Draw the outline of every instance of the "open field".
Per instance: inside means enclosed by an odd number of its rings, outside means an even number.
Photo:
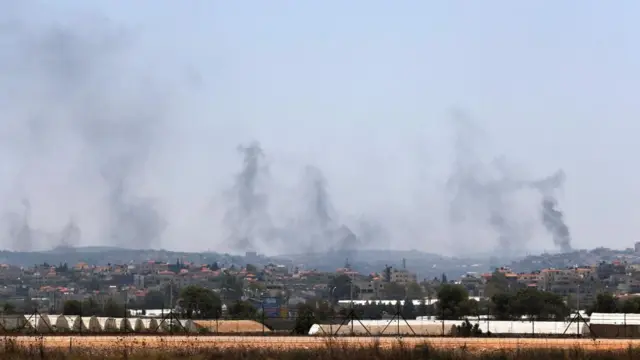
[[[91,359],[114,360],[124,359],[129,360],[210,360],[214,359],[237,360],[255,359],[260,360],[325,360],[329,359],[342,360],[416,360],[420,359],[443,360],[592,360],[598,359],[617,360],[640,359],[640,341],[618,340],[539,339],[419,338],[406,338],[401,340],[393,338],[340,338],[336,339],[312,337],[267,337],[213,336],[197,337],[175,336],[169,337],[147,336],[106,337],[96,336],[69,336],[37,337],[19,336],[15,337],[1,337],[0,359],[29,360],[43,359],[70,360]]]
[[[340,347],[369,347],[377,344],[382,348],[390,348],[399,344],[400,339],[389,337],[370,338],[366,337],[343,337],[335,338],[298,336],[271,336],[267,337],[235,336],[175,336],[131,335],[122,337],[104,336],[8,336],[0,339],[0,344],[13,344],[19,347],[40,347],[46,349],[127,349],[133,351],[140,349],[199,348],[216,348],[220,349],[243,348],[255,348],[276,350],[297,349],[306,349],[326,347],[330,343]],[[501,349],[564,349],[579,348],[586,351],[603,350],[626,350],[630,347],[640,348],[640,340],[622,339],[601,339],[595,340],[585,339],[503,338],[430,338],[408,337],[400,340],[405,347],[423,346],[427,343],[431,348],[440,349],[464,348],[470,351],[483,351]]]

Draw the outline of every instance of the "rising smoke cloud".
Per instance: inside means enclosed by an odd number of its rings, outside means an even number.
[[[353,251],[357,249],[359,244],[359,238],[347,225],[341,224],[329,194],[327,181],[324,175],[320,169],[314,166],[306,166],[305,173],[306,195],[304,198],[306,205],[305,217],[302,223],[305,227],[299,230],[299,232],[308,231],[311,235],[310,244],[322,251],[331,250],[337,252],[341,252],[347,256],[352,255]]]
[[[268,211],[268,200],[266,192],[262,189],[264,178],[268,173],[268,169],[264,161],[264,153],[258,142],[254,142],[246,146],[239,146],[238,150],[242,157],[243,163],[241,171],[236,175],[235,182],[229,194],[229,201],[222,225],[227,229],[230,245],[235,250],[255,250],[259,247],[273,245],[269,244],[271,227],[270,217]]]
[[[70,248],[76,246],[80,244],[82,239],[82,231],[73,218],[70,218],[69,221],[61,231],[58,238],[58,248]]]
[[[145,78],[129,56],[130,37],[107,22],[97,22],[92,26],[54,25],[50,27],[24,25],[0,34],[0,40],[15,44],[10,55],[3,52],[2,65],[9,70],[7,81],[14,90],[3,121],[6,125],[11,117],[19,119],[27,130],[22,136],[29,141],[11,145],[15,151],[17,145],[24,147],[23,170],[16,177],[16,183],[24,183],[31,169],[35,170],[49,158],[49,164],[59,167],[57,176],[70,176],[60,182],[79,183],[90,188],[92,195],[104,194],[101,210],[92,221],[102,230],[92,232],[94,242],[131,248],[158,247],[166,222],[153,200],[138,195],[134,183],[144,175],[148,156],[152,149],[169,103],[153,82]],[[59,237],[49,233],[39,245],[35,240],[22,242],[21,250],[33,250],[36,245],[43,247],[79,245],[80,224],[75,221],[67,225],[67,233]],[[100,178],[104,186],[97,185]]]
[[[482,161],[479,155],[478,143],[480,135],[480,131],[472,121],[460,113],[455,113],[453,118],[455,129],[454,151],[455,157],[453,169],[447,182],[447,187],[452,197],[449,206],[449,219],[453,227],[459,227],[470,221],[476,221],[475,226],[487,225],[493,230],[497,237],[496,250],[503,254],[508,255],[521,249],[528,240],[523,226],[514,216],[514,212],[510,204],[513,199],[515,189],[515,181],[511,177],[508,164],[504,158],[495,159],[492,163],[487,164]],[[461,241],[465,244],[465,239],[456,239]]]
[[[91,19],[77,23],[52,19],[47,26],[26,20],[0,27],[0,42],[7,51],[0,52],[0,87],[2,160],[7,169],[2,178],[4,213],[8,213],[1,232],[5,247],[23,250],[48,249],[58,246],[115,245],[131,248],[188,247],[193,250],[253,250],[275,252],[334,251],[349,253],[361,248],[417,246],[424,251],[443,243],[441,234],[430,235],[421,220],[444,214],[448,204],[453,228],[472,219],[491,230],[496,248],[506,252],[516,251],[529,240],[526,222],[514,212],[518,192],[525,188],[508,166],[482,162],[475,152],[479,129],[467,129],[457,142],[456,168],[449,181],[452,198],[450,203],[407,205],[410,195],[394,187],[384,188],[384,181],[375,181],[387,173],[394,183],[411,182],[412,168],[399,166],[392,171],[382,162],[368,170],[353,162],[336,164],[311,156],[297,159],[301,171],[306,163],[324,164],[304,170],[302,191],[288,189],[279,194],[265,183],[281,174],[269,174],[263,150],[257,142],[239,148],[243,164],[225,201],[217,201],[215,217],[199,212],[198,201],[220,193],[223,185],[194,187],[199,180],[218,176],[221,184],[234,173],[225,161],[236,164],[236,159],[217,157],[249,136],[279,144],[286,140],[260,131],[256,124],[247,124],[237,135],[228,130],[238,119],[228,113],[211,111],[197,101],[176,96],[174,82],[166,80],[176,69],[160,65],[162,59],[151,57],[133,32],[123,30],[110,21]],[[299,145],[266,148],[270,160],[279,161],[276,150],[298,155]],[[351,195],[348,176],[340,182],[340,171],[366,174],[353,181],[361,194]],[[209,122],[222,121],[220,126],[196,128],[190,116],[200,112]],[[276,204],[280,197],[291,197],[294,210]],[[335,163],[357,152],[350,143]],[[22,197],[30,199],[29,211],[17,205]],[[374,152],[353,159],[370,159],[378,155]],[[563,215],[547,211],[557,223]],[[329,154],[324,143],[318,153]],[[204,94],[209,103],[213,93]]]
[[[503,255],[511,255],[520,253],[532,236],[531,219],[519,217],[515,207],[519,195],[528,188],[537,189],[541,196],[542,212],[542,224],[552,235],[554,244],[562,251],[569,251],[571,248],[568,228],[564,222],[562,213],[557,208],[557,200],[553,194],[555,189],[560,186],[564,178],[564,174],[560,172],[539,181],[527,180],[520,177],[504,156],[496,158],[488,165],[479,158],[478,139],[479,131],[469,119],[457,114],[454,119],[456,133],[455,146],[455,160],[453,170],[446,185],[452,196],[449,206],[449,219],[453,227],[461,226],[466,222],[479,220],[476,226],[484,224],[488,225],[496,235],[496,250]]]
[[[536,181],[530,183],[531,186],[539,191],[541,195],[541,217],[543,225],[552,236],[554,244],[564,252],[572,251],[571,238],[569,228],[565,222],[563,212],[558,207],[558,200],[555,194],[557,190],[561,188],[565,179],[564,171],[560,170],[552,175],[544,179]]]
[[[30,225],[31,209],[31,205],[28,199],[23,199],[22,202],[23,210],[23,214],[12,213],[8,213],[6,217],[9,227],[9,235],[16,250],[30,250],[33,244],[34,233]]]

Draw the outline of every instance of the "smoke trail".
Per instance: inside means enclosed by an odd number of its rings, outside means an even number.
[[[494,161],[490,166],[482,162],[478,154],[477,144],[479,130],[466,118],[457,115],[454,119],[455,131],[455,139],[454,143],[455,157],[453,170],[447,182],[447,189],[452,196],[449,205],[449,217],[450,223],[455,229],[467,223],[476,221],[489,225],[497,235],[498,251],[507,254],[518,249],[527,239],[521,237],[517,221],[512,218],[512,211],[508,200],[514,195],[514,185],[510,180],[507,165],[502,158]],[[465,243],[468,239],[456,239]]]
[[[271,228],[270,219],[267,209],[267,195],[260,192],[262,178],[269,172],[264,163],[264,154],[258,142],[254,142],[247,146],[239,146],[238,150],[243,156],[243,166],[241,172],[236,176],[236,180],[231,193],[231,202],[227,209],[223,219],[224,225],[229,233],[230,246],[236,250],[256,250],[263,242],[271,240],[270,232]]]
[[[544,225],[553,236],[554,244],[560,248],[564,252],[568,252],[572,250],[571,239],[568,227],[563,220],[563,213],[557,209],[557,202],[555,198],[549,196],[545,196],[542,201],[542,217]]]
[[[319,168],[311,166],[307,166],[305,171],[308,184],[308,196],[311,200],[308,204],[307,215],[308,219],[315,223],[319,226],[321,231],[326,232],[332,224],[333,220],[331,214],[333,210],[327,189],[327,182]]]
[[[541,194],[541,217],[543,225],[552,236],[554,244],[563,252],[568,252],[572,250],[570,231],[564,220],[564,215],[558,208],[558,201],[555,195],[556,190],[563,186],[565,178],[564,171],[560,170],[547,178],[536,181],[530,183],[530,186],[537,189]]]
[[[314,248],[321,247],[320,250],[338,252],[347,257],[352,257],[354,253],[358,248],[360,244],[360,238],[346,225],[340,223],[329,194],[327,182],[322,172],[319,168],[312,166],[306,166],[305,171],[306,195],[306,212],[305,221],[301,222],[304,226],[300,231],[307,234],[306,238],[309,238],[310,247]]]
[[[283,244],[291,246],[293,244],[304,253],[312,253],[318,251],[326,251],[331,243],[332,232],[335,227],[333,223],[335,217],[329,195],[327,189],[327,183],[321,170],[313,166],[309,165],[304,168],[302,176],[301,209],[297,214],[295,219],[288,224],[285,228],[279,230],[283,235],[282,240]]]
[[[110,197],[111,222],[109,228],[110,232],[111,244],[126,247],[136,246],[139,248],[148,248],[159,242],[162,233],[166,226],[166,222],[155,209],[152,200],[127,195],[125,191],[123,181],[119,181],[119,185],[112,186],[112,190]]]
[[[516,201],[523,187],[523,182],[518,179],[514,166],[503,157],[498,157],[488,164],[482,161],[479,154],[478,142],[481,132],[470,120],[458,114],[454,117],[455,133],[455,139],[454,143],[455,157],[453,170],[447,182],[447,189],[452,196],[449,205],[449,219],[454,231],[470,223],[477,222],[476,226],[488,226],[496,236],[496,250],[505,255],[513,254],[521,251],[530,238],[528,220],[518,216]],[[466,236],[479,236],[476,228]],[[466,245],[459,245],[460,249],[455,250],[463,250]],[[465,240],[469,240],[456,238],[456,241]]]
[[[30,203],[28,199],[23,199],[22,202],[23,210],[22,214],[12,213],[6,214],[5,219],[8,224],[9,237],[13,244],[13,249],[16,251],[29,251],[33,250],[34,242],[34,233],[30,225],[31,207]]]
[[[80,27],[63,26],[12,32],[10,38],[18,41],[7,65],[13,68],[15,86],[19,90],[14,111],[26,112],[31,139],[29,151],[40,151],[33,159],[40,162],[43,156],[54,155],[58,161],[77,162],[75,169],[82,178],[98,171],[101,175],[108,194],[104,219],[100,218],[97,225],[105,227],[103,240],[112,245],[141,248],[157,245],[167,224],[151,200],[137,198],[136,192],[129,183],[144,174],[144,168],[164,119],[169,101],[155,89],[163,89],[138,75],[144,70],[135,68],[128,52],[129,37],[109,24],[96,21],[89,26],[83,23]],[[66,144],[72,144],[67,154],[61,150]],[[24,97],[33,97],[32,101],[25,102]],[[94,189],[93,193],[101,193],[100,189]]]
[[[80,227],[76,224],[75,219],[71,218],[70,217],[69,221],[59,234],[58,245],[59,248],[68,248],[76,246],[81,242],[82,233]]]

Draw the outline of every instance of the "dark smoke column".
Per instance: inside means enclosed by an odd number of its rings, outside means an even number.
[[[31,251],[33,246],[33,231],[30,225],[30,220],[31,206],[28,199],[23,199],[22,204],[24,208],[24,213],[20,216],[12,216],[10,227],[10,236],[14,243],[14,250],[21,251]]]
[[[542,200],[542,220],[545,227],[552,235],[554,244],[560,248],[562,252],[568,252],[572,250],[570,233],[568,227],[565,223],[563,217],[563,213],[557,209],[557,203],[556,199],[550,196],[544,196]]]
[[[228,229],[230,245],[236,250],[257,250],[258,243],[268,232],[270,221],[267,209],[267,198],[265,194],[261,194],[258,189],[262,178],[266,172],[266,168],[263,164],[264,154],[258,142],[254,142],[247,146],[240,146],[239,151],[243,157],[243,166],[241,171],[237,176],[233,188],[231,201],[224,217],[224,225]]]
[[[541,204],[542,222],[546,229],[552,236],[555,245],[560,248],[562,252],[567,252],[572,251],[570,231],[564,220],[564,215],[558,208],[558,202],[554,194],[557,189],[561,188],[564,182],[565,176],[564,171],[560,170],[553,175],[541,180],[531,183],[531,186],[539,190],[542,196]]]

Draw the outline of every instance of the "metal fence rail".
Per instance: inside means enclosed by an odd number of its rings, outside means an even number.
[[[486,318],[470,317],[455,320],[421,319],[406,319],[400,311],[386,319],[365,319],[353,311],[329,317],[317,318],[314,314],[304,313],[284,318],[267,317],[260,315],[251,317],[221,316],[214,319],[185,319],[172,312],[153,318],[143,316],[118,318],[104,317],[70,316],[43,314],[36,311],[30,314],[0,315],[0,333],[7,336],[20,335],[46,335],[50,337],[67,336],[93,336],[98,335],[110,338],[129,335],[146,337],[151,336],[222,336],[232,334],[271,337],[310,335],[319,337],[472,337],[533,338],[537,337],[554,338],[570,337],[613,338],[640,338],[640,314],[593,314],[589,320],[576,315],[564,321],[500,321]]]

